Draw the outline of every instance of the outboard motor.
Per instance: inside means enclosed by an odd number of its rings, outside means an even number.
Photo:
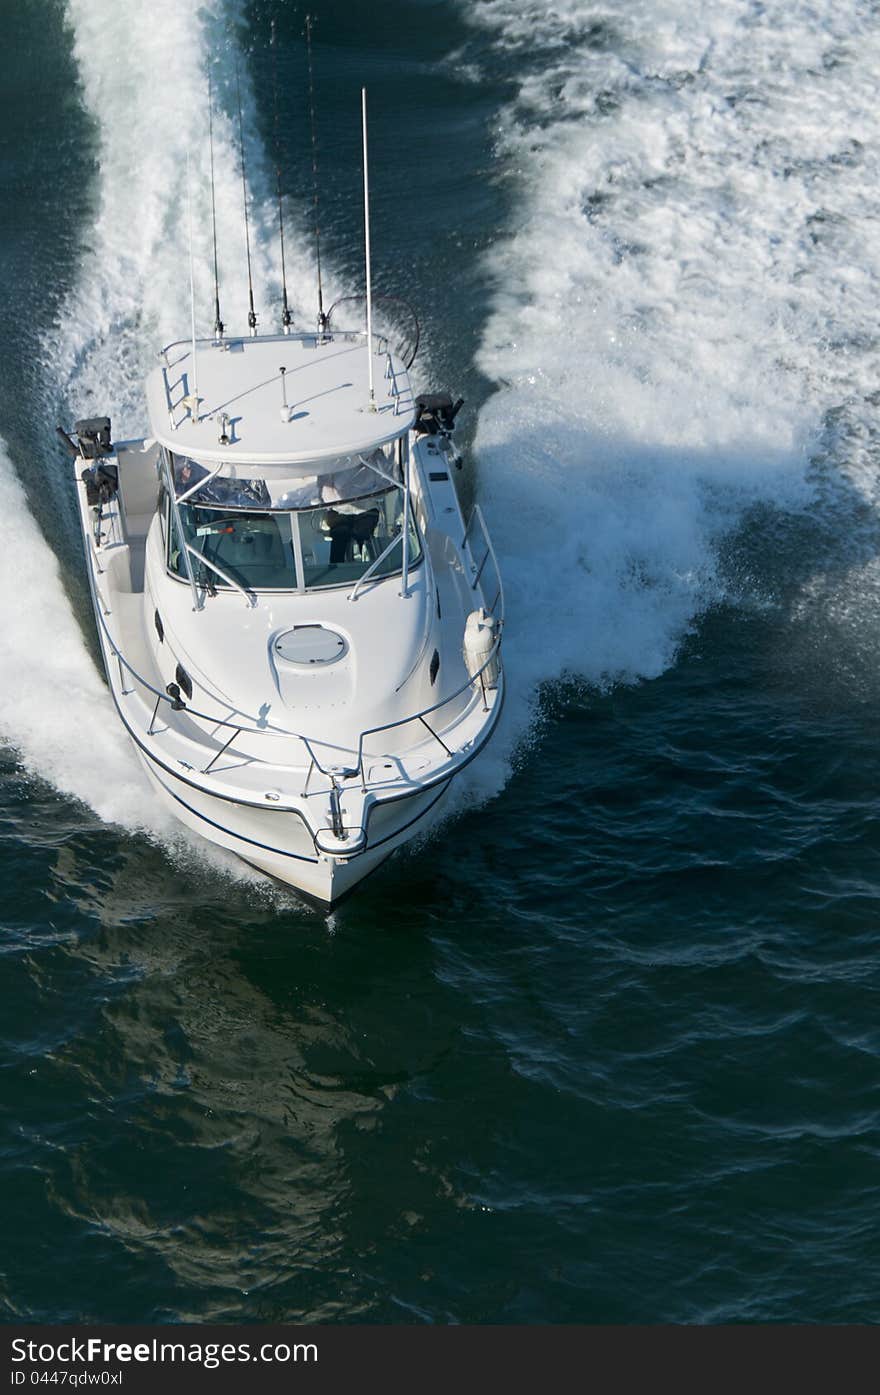
[[[461,397],[453,404],[451,396],[447,393],[422,394],[417,397],[415,402],[417,414],[414,428],[417,434],[450,435],[454,429],[455,419],[465,401]]]
[[[109,417],[97,417],[76,422],[74,427],[83,458],[90,460],[97,460],[113,453],[111,438],[111,423]]]

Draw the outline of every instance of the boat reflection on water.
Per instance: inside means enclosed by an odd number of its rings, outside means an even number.
[[[102,1257],[87,1286],[104,1321],[144,1316],[140,1291],[166,1294],[156,1320],[358,1320],[386,1302],[368,1277],[375,1243],[393,1248],[414,1232],[426,1212],[465,1204],[430,1162],[430,1145],[417,1126],[421,1097],[461,1031],[461,1005],[438,979],[432,944],[417,927],[423,913],[398,905],[395,922],[346,928],[344,911],[334,934],[323,917],[264,884],[234,888],[199,861],[170,867],[161,852],[138,839],[116,848],[111,865],[95,865],[94,850],[73,841],[58,849],[53,894],[95,929],[44,954],[33,967],[44,1001],[74,996],[73,1032],[41,1062],[41,1092],[60,1103],[66,1123],[54,1146],[37,1150],[53,1212]],[[88,1099],[88,1109],[70,1120],[69,1099]],[[394,1143],[384,1133],[389,1111],[395,1115]]]

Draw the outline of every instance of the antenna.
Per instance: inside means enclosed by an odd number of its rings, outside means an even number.
[[[246,247],[249,302],[248,323],[251,335],[256,335],[257,319],[254,308],[247,202],[247,190],[242,108],[240,84],[240,70],[236,68],[236,82],[241,163],[244,220]]]
[[[224,332],[224,327],[220,314],[217,239],[214,164],[212,83],[210,69],[208,74],[209,94],[209,127],[210,171],[213,247],[214,281],[214,334],[217,341],[221,340]]]
[[[373,375],[372,326],[371,259],[370,236],[368,163],[366,87],[362,89],[363,164],[364,184],[365,261],[366,269],[366,322],[369,380],[369,407],[372,412],[376,410]]]
[[[286,280],[281,169],[281,144],[279,128],[278,86],[276,32],[276,26],[274,18],[271,24],[271,44],[273,56],[273,88],[277,191],[282,279],[282,326],[285,334],[289,333],[292,317],[289,307]]]
[[[190,414],[190,418],[194,425],[198,425],[199,415],[198,409],[199,405],[196,338],[195,290],[191,174],[190,153],[187,149],[186,167],[190,281],[191,303],[191,332],[192,378],[191,390],[186,399]]]
[[[318,330],[322,335],[326,329],[328,319],[324,312],[323,302],[320,241],[319,195],[318,184],[318,155],[314,93],[312,54],[312,16],[308,13],[305,18],[305,30],[308,64],[310,129],[311,135],[314,224],[317,272],[318,310]]]

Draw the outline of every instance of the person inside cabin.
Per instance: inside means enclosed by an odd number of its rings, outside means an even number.
[[[194,504],[203,506],[209,504],[232,509],[258,508],[262,509],[270,507],[270,496],[264,481],[257,479],[240,479],[233,477],[208,477],[212,473],[204,465],[184,457],[174,456],[174,478],[176,496],[179,500],[203,480],[207,481],[203,487],[189,497]]]
[[[173,459],[174,471],[175,494],[179,498],[194,486],[197,482],[208,474],[208,470],[203,466],[188,458],[175,455]]]
[[[330,565],[336,565],[352,559],[353,546],[366,544],[375,532],[379,519],[379,510],[375,507],[364,509],[358,501],[381,486],[387,477],[387,463],[381,451],[376,451],[370,459],[359,458],[358,463],[335,472],[322,479],[320,490],[321,501],[335,505],[324,512],[324,519],[330,535]]]
[[[186,492],[194,482],[193,475],[193,466],[190,460],[185,458],[179,459],[175,462],[175,484],[176,492],[178,496]]]

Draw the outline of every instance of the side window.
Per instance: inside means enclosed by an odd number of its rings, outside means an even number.
[[[392,545],[400,536],[403,523],[403,493],[395,487],[381,493],[330,503],[325,507],[302,510],[296,514],[294,526],[298,527],[306,588],[352,584],[369,571],[380,578],[401,571],[402,547]],[[411,513],[409,524],[409,566],[415,565],[421,558],[420,536]]]
[[[182,575],[182,570],[179,538],[171,516],[171,503],[166,493],[163,515],[163,539],[165,547],[166,563],[169,570],[178,575]]]

